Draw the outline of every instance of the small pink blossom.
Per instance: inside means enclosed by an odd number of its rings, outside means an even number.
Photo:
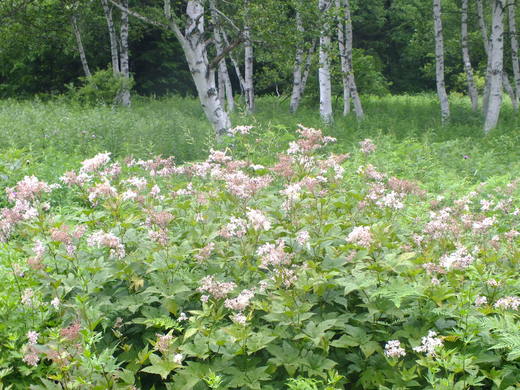
[[[171,334],[162,335],[160,334],[156,334],[157,338],[155,345],[155,346],[161,353],[165,354],[168,350],[171,344],[173,337]]]
[[[308,231],[304,230],[303,230],[299,232],[298,231],[296,240],[300,246],[304,246],[308,243],[310,239],[310,235]]]
[[[520,307],[520,297],[514,296],[507,296],[502,298],[498,299],[494,305],[495,308],[509,309],[516,310]]]
[[[28,337],[29,344],[37,344],[37,340],[39,336],[39,333],[35,331],[29,331],[27,334],[27,339]]]
[[[478,295],[475,299],[475,304],[476,306],[480,306],[484,305],[488,303],[487,297]]]
[[[405,350],[402,348],[399,340],[391,340],[386,343],[384,353],[387,357],[394,358],[404,357],[406,354]]]
[[[112,233],[107,233],[100,230],[93,233],[87,240],[87,245],[93,247],[101,248],[102,247],[110,248],[110,256],[122,259],[121,258],[125,257],[125,249],[120,239]]]
[[[374,152],[376,150],[376,146],[373,142],[372,140],[367,138],[362,141],[359,142],[360,147],[361,151],[365,154],[369,154]]]
[[[112,153],[101,153],[97,155],[90,159],[85,160],[81,163],[82,165],[80,172],[84,173],[93,172],[97,170],[101,167],[106,164],[110,161],[110,154]]]
[[[236,284],[232,282],[219,282],[215,280],[213,276],[209,275],[201,279],[201,285],[197,290],[200,292],[207,292],[217,299],[225,298],[228,294],[236,288]]]
[[[226,299],[224,303],[224,306],[229,309],[241,312],[245,310],[249,305],[251,300],[254,296],[253,291],[249,290],[243,290],[236,298]]]
[[[271,224],[269,220],[267,218],[261,211],[249,208],[247,209],[249,210],[246,214],[249,221],[254,230],[258,231],[262,230],[266,231],[270,229],[271,228]]]
[[[346,241],[357,245],[362,247],[369,248],[372,244],[374,240],[371,232],[369,227],[365,226],[358,226],[353,229],[351,233],[347,236]]]

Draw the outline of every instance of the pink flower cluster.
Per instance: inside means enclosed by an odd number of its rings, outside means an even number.
[[[35,331],[29,331],[27,334],[28,342],[24,348],[24,355],[22,360],[27,364],[31,366],[37,366],[40,360],[38,353],[37,346],[37,340],[39,336],[39,333]]]
[[[228,294],[236,288],[236,284],[232,282],[219,282],[215,280],[213,276],[210,275],[205,277],[201,280],[201,284],[197,291],[202,292],[206,292],[213,296],[214,298],[219,299],[225,298]]]
[[[374,240],[370,228],[366,226],[358,226],[353,229],[351,233],[347,236],[346,241],[365,248],[369,248],[372,244]]]
[[[440,266],[447,270],[456,269],[465,269],[475,261],[474,257],[468,253],[467,249],[463,247],[459,247],[456,251],[446,255],[442,256],[439,262]]]
[[[245,310],[249,305],[251,300],[254,296],[254,292],[250,290],[245,289],[235,298],[226,299],[224,303],[225,307],[236,311],[241,312]]]
[[[507,296],[497,300],[494,305],[495,308],[508,309],[517,310],[520,306],[520,297],[514,296]]]
[[[290,264],[293,256],[292,254],[285,252],[285,243],[283,240],[279,240],[275,243],[277,244],[267,243],[261,246],[257,250],[257,255],[261,257],[261,268],[269,268],[270,266],[277,267],[282,265],[286,265]]]
[[[369,154],[374,152],[376,150],[376,146],[371,139],[368,138],[361,141],[359,143],[361,151],[365,154]]]
[[[249,221],[249,222],[254,230],[258,231],[263,230],[267,231],[267,230],[271,229],[271,223],[267,218],[261,211],[249,208],[247,209],[249,210],[246,214]]]
[[[112,233],[99,230],[90,235],[90,236],[87,240],[87,245],[93,247],[101,248],[103,247],[110,248],[110,256],[115,257],[120,259],[126,256],[124,247],[119,237],[116,236]]]
[[[402,348],[399,340],[391,340],[386,343],[384,353],[387,357],[394,358],[404,357],[406,354],[405,350]]]

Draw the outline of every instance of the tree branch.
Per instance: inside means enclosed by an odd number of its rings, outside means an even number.
[[[168,25],[155,20],[153,20],[127,8],[117,2],[113,0],[109,0],[113,5],[122,11],[127,13],[132,16],[148,24],[154,25],[154,26],[166,29],[170,29]]]
[[[245,40],[242,34],[240,34],[238,38],[233,42],[223,49],[220,55],[217,56],[210,62],[209,67],[210,69],[214,69],[220,62],[229,53],[241,44]]]

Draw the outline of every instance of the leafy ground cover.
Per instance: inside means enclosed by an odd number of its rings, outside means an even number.
[[[277,99],[264,99],[255,118],[235,117],[242,124],[214,150],[204,124],[197,128],[196,114],[186,114],[193,132],[207,135],[208,142],[193,142],[177,128],[174,138],[187,150],[183,165],[167,155],[154,157],[164,145],[155,143],[168,102],[147,102],[127,112],[100,107],[86,110],[55,103],[3,103],[0,116],[10,119],[12,133],[3,140],[2,171],[7,188],[0,217],[1,258],[0,269],[0,386],[5,389],[343,389],[474,389],[513,389],[519,381],[520,340],[518,336],[520,297],[518,279],[520,211],[516,119],[507,111],[504,127],[486,139],[477,132],[474,119],[461,100],[451,124],[441,130],[432,118],[436,108],[430,97],[367,98],[369,118],[362,123],[342,119],[323,131],[297,125],[297,121],[316,126],[318,118],[305,111],[298,117],[285,116]],[[110,149],[103,130],[85,144],[75,130],[90,122],[107,128],[115,117],[127,122],[115,131],[121,139],[118,150]],[[49,131],[40,119],[53,110],[64,120],[46,144],[38,144],[37,131]],[[134,122],[140,119],[142,137],[149,135],[151,150],[139,150]],[[88,114],[97,112],[99,119],[88,122]]]

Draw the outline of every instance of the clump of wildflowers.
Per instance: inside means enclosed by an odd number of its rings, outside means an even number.
[[[508,309],[517,310],[520,306],[520,297],[514,296],[507,296],[497,300],[494,305],[495,308]]]
[[[245,310],[249,305],[251,300],[254,296],[254,292],[246,289],[241,292],[236,298],[226,299],[224,303],[224,306],[229,309],[241,312]]]
[[[353,229],[351,233],[347,236],[346,241],[357,245],[362,247],[369,248],[372,244],[374,240],[371,232],[369,227],[365,226],[358,226]]]
[[[200,286],[197,290],[200,292],[207,292],[213,296],[214,298],[219,299],[225,298],[228,294],[236,288],[236,284],[233,282],[219,282],[215,280],[213,276],[210,275],[205,277],[201,281]]]
[[[110,248],[110,253],[111,257],[121,258],[125,257],[125,249],[119,237],[116,236],[112,233],[107,233],[100,230],[93,233],[87,240],[87,244],[92,247],[99,247],[97,248],[105,247]]]
[[[441,267],[445,268],[446,270],[455,269],[464,269],[468,267],[474,261],[474,257],[469,254],[468,253],[467,249],[463,247],[459,247],[455,252],[442,256],[439,263]]]
[[[437,336],[437,332],[430,330],[427,336],[422,337],[422,341],[421,345],[412,349],[416,352],[421,352],[426,353],[426,355],[431,357],[436,356],[436,350],[443,345],[443,340]]]
[[[386,343],[384,353],[387,357],[394,358],[404,357],[406,354],[405,350],[402,348],[399,340],[391,340]]]
[[[361,141],[359,143],[361,151],[365,154],[369,154],[374,152],[376,150],[376,146],[371,139],[368,138]]]
[[[285,252],[285,242],[282,240],[278,240],[275,244],[267,243],[259,247],[257,251],[257,255],[261,257],[261,268],[267,268],[270,266],[277,266],[290,264],[292,258],[292,254]]]
[[[261,211],[249,208],[248,210],[249,210],[246,214],[249,221],[254,230],[258,231],[263,230],[268,231],[271,227],[271,223],[267,218]]]

